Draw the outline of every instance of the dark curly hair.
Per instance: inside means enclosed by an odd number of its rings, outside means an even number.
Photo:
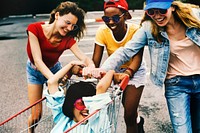
[[[86,82],[80,81],[80,82],[73,84],[69,87],[66,94],[64,103],[62,107],[62,110],[64,114],[65,115],[71,119],[75,118],[74,117],[73,111],[74,107],[74,104],[76,100],[83,97],[92,96],[96,94],[96,88],[94,83],[90,82]]]

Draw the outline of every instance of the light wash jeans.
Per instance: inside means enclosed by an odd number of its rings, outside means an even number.
[[[165,81],[165,95],[167,102],[169,112],[174,132],[175,133],[200,133],[200,73],[199,75],[185,76],[177,76],[172,78]]]

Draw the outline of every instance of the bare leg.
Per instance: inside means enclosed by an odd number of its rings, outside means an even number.
[[[142,93],[144,86],[139,86],[141,87],[137,88],[136,87],[132,85],[128,85],[126,88],[124,93],[123,94],[122,105],[123,103],[124,109],[124,117],[127,129],[127,133],[138,133],[137,120],[137,111],[139,104],[139,103]]]
[[[28,133],[34,133],[34,130],[37,125],[32,127],[31,126],[40,120],[42,113],[42,104],[37,104],[37,105],[31,108],[31,114],[28,119],[28,126],[32,128],[29,128]],[[28,93],[29,103],[32,104],[36,102],[38,100],[42,98],[43,85],[28,84]]]

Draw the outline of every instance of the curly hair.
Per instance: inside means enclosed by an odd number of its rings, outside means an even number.
[[[84,36],[84,32],[86,28],[86,26],[84,22],[85,14],[84,10],[80,8],[79,8],[77,4],[73,2],[65,1],[67,2],[61,2],[55,9],[54,8],[50,14],[49,24],[53,23],[55,20],[55,16],[56,12],[59,12],[60,16],[61,16],[71,13],[77,17],[78,19],[77,24],[79,28],[78,29],[74,31],[71,31],[67,34],[72,36],[74,37],[78,40],[79,40]]]
[[[192,11],[192,8],[199,8],[199,6],[191,4],[183,3],[179,1],[173,1],[171,7],[175,7],[175,11],[173,13],[174,17],[178,22],[182,23],[187,27],[191,28],[192,27],[200,29],[200,20],[196,18],[195,17]],[[162,27],[160,27],[145,13],[141,21],[140,25],[142,25],[143,22],[147,21],[151,21],[152,27],[152,34],[155,39],[159,42],[161,42],[162,37],[161,39],[159,32],[160,31],[164,28]]]

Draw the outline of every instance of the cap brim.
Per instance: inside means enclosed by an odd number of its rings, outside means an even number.
[[[127,19],[131,19],[132,17],[128,11],[127,13],[127,17],[128,15]]]
[[[170,8],[172,2],[153,2],[155,3],[151,3],[147,5],[145,5],[147,6],[143,9],[146,10],[154,8],[162,9],[166,9]]]

